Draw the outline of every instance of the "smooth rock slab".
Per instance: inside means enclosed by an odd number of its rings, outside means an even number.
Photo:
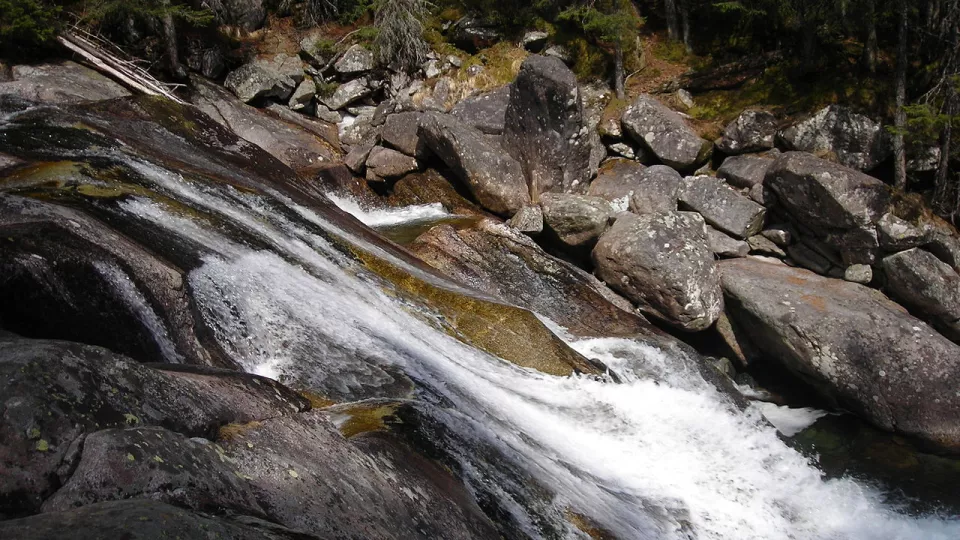
[[[592,254],[596,275],[609,286],[637,303],[641,310],[683,330],[698,331],[708,328],[722,312],[723,300],[720,288],[719,275],[706,236],[706,226],[700,214],[688,212],[664,212],[638,216],[628,213],[622,213],[611,228],[601,236]]]
[[[27,100],[43,103],[78,103],[92,101],[98,101],[128,96],[130,92],[117,83],[93,70],[71,61],[65,61],[57,64],[27,65],[12,66],[11,71],[11,81],[0,82],[0,95],[8,94],[15,95]]]
[[[762,229],[766,213],[765,208],[731,188],[722,180],[715,177],[703,176],[685,177],[679,191],[679,201],[684,205],[700,213],[709,224],[732,236],[743,239],[753,236]]]
[[[916,313],[950,339],[954,341],[960,341],[960,276],[948,265],[938,259],[931,253],[916,248],[883,258],[882,265],[887,280],[885,289],[896,300]]]
[[[769,361],[777,362],[816,387],[826,397],[884,429],[919,438],[933,446],[946,451],[960,451],[960,398],[956,390],[960,379],[960,348],[875,290],[845,281],[821,277],[804,270],[747,259],[736,259],[719,262],[728,313]]]

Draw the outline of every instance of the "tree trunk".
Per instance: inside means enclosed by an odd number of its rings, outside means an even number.
[[[945,114],[949,119],[944,125],[940,138],[940,156],[937,169],[933,204],[934,208],[943,213],[950,213],[957,212],[960,208],[955,208],[950,199],[951,191],[949,184],[949,163],[951,156],[952,132],[952,124],[951,119],[955,112],[955,106],[956,94],[951,89],[945,103]]]
[[[908,61],[907,55],[908,27],[908,11],[907,0],[898,0],[898,6],[899,18],[895,81],[896,94],[895,131],[893,138],[894,168],[894,179],[895,187],[900,190],[905,190],[907,186],[906,161],[904,134],[906,127],[906,80]]]
[[[624,81],[625,77],[623,48],[621,41],[617,40],[615,48],[614,63],[614,87],[616,95],[618,99],[625,99]]]
[[[692,52],[690,37],[689,6],[689,2],[692,0],[680,0],[680,15],[682,27],[682,39],[688,53]]]
[[[876,19],[876,0],[864,0],[864,12],[863,14],[865,27],[864,32],[864,47],[861,62],[862,67],[869,73],[875,73],[878,51],[878,43]]]
[[[175,22],[171,13],[167,12],[160,17],[162,26],[163,44],[169,73],[172,78],[179,81],[187,80],[188,76],[187,71],[179,61],[178,44]],[[170,7],[170,0],[160,0],[160,4],[165,7]]]
[[[665,17],[668,31],[668,35],[671,40],[678,40],[680,37],[680,28],[677,13],[676,0],[664,0],[665,12]]]

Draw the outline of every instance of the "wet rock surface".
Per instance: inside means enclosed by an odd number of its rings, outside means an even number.
[[[71,61],[66,61],[56,64],[11,66],[10,80],[0,82],[0,95],[9,94],[35,102],[56,104],[106,100],[131,95],[128,91],[120,85],[95,71]]]

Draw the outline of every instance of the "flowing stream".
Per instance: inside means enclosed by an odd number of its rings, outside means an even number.
[[[179,213],[148,198],[130,197],[121,204],[122,212],[204,247],[204,263],[188,276],[202,313],[221,345],[249,371],[281,379],[301,371],[304,357],[318,363],[313,380],[344,395],[365,395],[359,390],[389,384],[399,372],[414,382],[414,398],[443,429],[445,448],[472,493],[501,510],[501,517],[527,536],[583,538],[589,527],[626,539],[960,539],[960,522],[944,516],[912,516],[886,503],[882,492],[851,479],[826,480],[814,462],[787,446],[754,406],[742,411],[679,358],[645,343],[621,339],[567,340],[573,348],[608,365],[621,379],[582,376],[556,377],[522,368],[460,342],[439,328],[437,313],[397,295],[329,239],[337,237],[371,253],[380,250],[336,226],[333,222],[280,196],[258,196],[226,187],[199,186],[153,165],[136,163],[137,170],[168,196],[217,218],[259,240],[256,247],[231,237],[191,215]],[[414,215],[438,218],[437,208],[422,208],[402,214],[382,213],[372,225],[403,221]]]

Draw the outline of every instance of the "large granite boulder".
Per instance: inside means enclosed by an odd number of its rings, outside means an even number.
[[[332,145],[326,140],[332,137],[326,134],[320,135],[315,131],[306,129],[301,125],[268,116],[261,111],[244,103],[218,85],[194,75],[191,79],[192,95],[190,101],[211,118],[232,131],[238,136],[268,152],[285,164],[298,171],[311,170],[333,161],[339,157],[339,149]]]
[[[654,165],[643,170],[640,174],[639,186],[634,192],[629,205],[629,210],[638,214],[669,212],[677,210],[679,192],[683,179],[675,170],[664,165]]]
[[[918,438],[942,450],[960,452],[960,396],[956,391],[960,370],[960,346],[951,342],[875,290],[850,282],[822,277],[801,269],[749,259],[733,259],[719,262],[728,313],[767,361],[777,362],[814,386],[837,406],[854,412],[882,428]]]
[[[890,200],[890,191],[883,182],[860,172],[816,157],[804,152],[786,152],[775,159],[764,181],[764,185],[774,191],[780,204],[804,227],[825,238],[827,243],[839,250],[846,264],[871,264],[875,261],[879,246],[875,225],[887,211]]]
[[[390,148],[375,146],[370,151],[365,161],[366,179],[375,182],[404,176],[419,169],[419,164],[416,158]]]
[[[787,149],[808,152],[829,158],[845,166],[865,171],[871,170],[890,156],[892,149],[887,135],[882,126],[865,116],[855,113],[847,107],[836,105],[830,105],[809,118],[781,131],[779,135]]]
[[[93,70],[70,61],[65,61],[61,63],[33,65],[17,65],[10,68],[10,81],[0,81],[0,95],[14,95],[30,101],[55,104],[106,100],[131,95],[124,87]]]
[[[374,65],[374,58],[373,53],[363,46],[358,44],[354,44],[343,53],[333,66],[335,71],[342,76],[351,76],[364,73],[373,69]]]
[[[626,110],[622,116],[621,123],[629,135],[645,149],[651,153],[662,163],[680,171],[690,171],[707,158],[709,149],[713,147],[702,139],[685,121],[680,115],[650,96],[645,94],[638,97]]]
[[[693,176],[684,179],[679,190],[679,200],[682,205],[700,213],[709,224],[726,233],[741,239],[745,239],[758,233],[763,227],[766,211],[764,207],[728,186],[722,179],[708,176]]]
[[[767,111],[751,110],[745,110],[736,119],[726,126],[722,137],[716,144],[717,148],[725,154],[734,155],[767,150],[774,148],[777,125],[776,117]]]
[[[749,155],[730,156],[724,160],[717,172],[717,176],[724,179],[731,185],[738,188],[751,189],[755,186],[762,183],[768,171],[773,164],[773,159],[765,156]]]
[[[285,55],[281,53],[271,58],[259,57],[228,74],[224,82],[224,86],[236,95],[238,99],[246,103],[265,98],[275,98],[281,101],[287,101],[304,78],[303,64],[299,57]]]
[[[650,324],[635,313],[630,303],[615,294],[593,276],[571,264],[551,256],[527,236],[512,228],[486,219],[469,228],[455,228],[449,225],[438,225],[419,237],[409,247],[417,256],[453,279],[499,298],[548,317],[574,335],[584,337],[637,336],[651,334]]]
[[[515,81],[511,86],[510,100],[505,115],[503,138],[503,147],[520,163],[529,184],[531,196],[535,199],[545,192],[585,193],[592,173],[590,163],[592,139],[585,122],[582,104],[576,77],[564,63],[556,58],[534,55],[525,60]]]
[[[636,191],[642,187],[646,167],[632,160],[610,160],[601,167],[596,178],[591,183],[587,192],[589,196],[601,198],[609,202],[618,210],[627,210],[631,199]]]
[[[611,204],[604,199],[583,195],[559,193],[545,193],[539,198],[546,230],[553,234],[562,244],[570,248],[591,248],[596,241],[609,225],[613,218],[615,211]]]
[[[520,164],[488,141],[481,132],[449,115],[437,113],[427,113],[422,116],[419,132],[427,147],[442,160],[467,187],[480,204],[492,212],[503,215],[511,215],[530,202],[530,194]]]
[[[422,159],[428,156],[429,151],[419,134],[419,125],[423,113],[414,111],[397,113],[387,116],[383,125],[380,136],[383,143],[409,156]]]
[[[897,301],[928,322],[951,340],[960,342],[960,276],[948,265],[929,252],[918,249],[912,249],[883,258],[882,266],[886,280],[885,290]]]
[[[891,252],[904,251],[926,244],[930,236],[928,232],[890,213],[883,215],[877,223],[878,239],[881,247],[885,250]]]
[[[592,254],[596,275],[609,286],[637,303],[641,311],[654,316],[682,330],[699,331],[708,328],[722,312],[723,300],[720,288],[719,275],[707,239],[706,225],[699,214],[688,212],[664,212],[639,216],[629,213],[621,213],[611,228],[601,236]]]
[[[511,88],[508,84],[494,90],[475,96],[469,97],[457,103],[451,110],[451,114],[463,122],[476,128],[483,133],[491,135],[499,135],[503,133],[507,107],[510,101]]]

